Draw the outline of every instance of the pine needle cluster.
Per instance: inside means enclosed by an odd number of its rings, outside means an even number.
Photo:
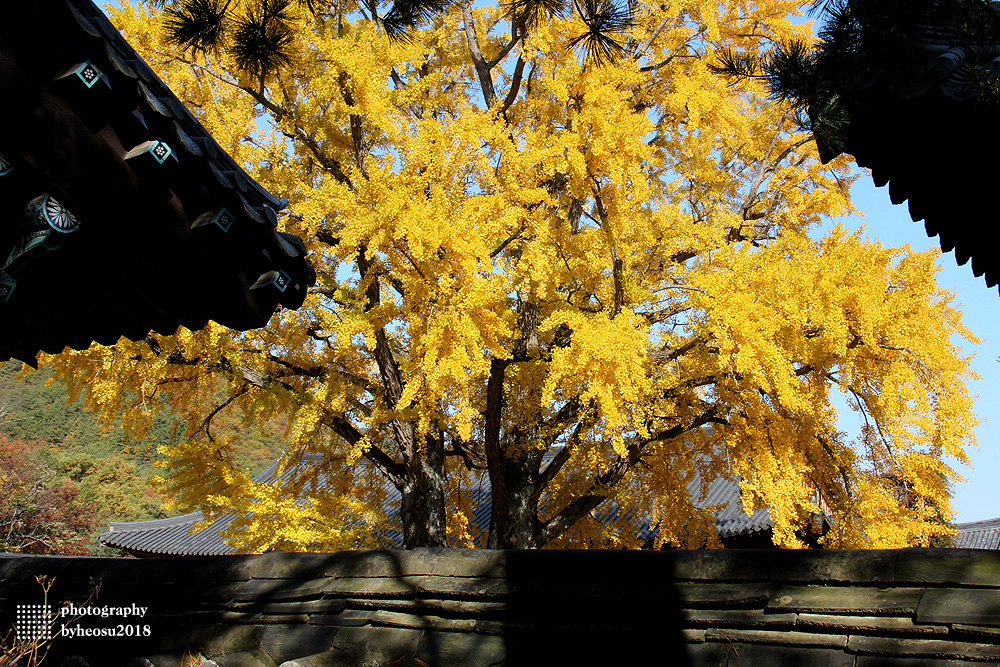
[[[256,0],[246,3],[229,0],[145,0],[150,4],[164,9],[165,26],[170,43],[182,49],[216,53],[227,46],[241,69],[256,79],[273,74],[291,62],[290,46],[295,29],[294,21],[288,10],[294,0]],[[625,49],[623,33],[634,24],[629,3],[619,0],[510,0],[508,13],[523,30],[536,25],[543,17],[575,14],[584,28],[569,44],[582,52],[585,60],[599,65],[611,63],[623,56]],[[378,2],[369,3],[369,8],[390,38],[400,42],[409,41],[414,29],[432,22],[453,4],[453,0],[396,0],[382,17],[378,17]],[[332,3],[321,0],[295,0],[314,16],[323,15]]]

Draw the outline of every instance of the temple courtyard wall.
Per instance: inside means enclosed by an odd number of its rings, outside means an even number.
[[[926,667],[1000,663],[1000,552],[962,549],[853,550],[579,551],[504,551],[445,549],[138,559],[0,555],[0,615],[5,626],[23,633],[44,620],[36,605],[49,604],[56,620],[48,632],[53,635],[45,665],[87,664],[91,667],[178,667],[212,661],[219,667],[371,667],[389,665],[457,667],[500,665],[813,665],[835,667]]]

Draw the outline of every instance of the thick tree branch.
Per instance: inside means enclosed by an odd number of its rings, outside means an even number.
[[[350,116],[350,125],[352,141],[354,149],[355,159],[362,176],[367,180],[368,176],[365,166],[365,162],[366,152],[363,137],[363,119],[361,115],[352,113]],[[345,103],[350,107],[355,107],[356,103],[349,86],[349,76],[347,72],[341,72],[338,78],[338,83]]]
[[[485,418],[484,422],[484,452],[486,457],[488,469],[499,473],[502,469],[502,455],[500,445],[501,418],[504,405],[504,384],[506,368],[512,361],[493,358],[491,362],[489,377],[487,382]],[[505,494],[505,481],[502,474],[491,474],[491,484],[494,495],[499,491]]]
[[[222,403],[212,410],[206,417],[203,422],[202,427],[210,443],[216,442],[211,434],[210,430],[212,419],[223,410],[233,403],[236,399],[245,394],[249,388],[249,384],[244,384],[236,393],[232,395]]]
[[[553,421],[559,424],[577,422],[573,432],[570,436],[568,442],[560,449],[549,463],[540,473],[534,485],[533,498],[536,500],[570,459],[583,431],[593,425],[596,421],[595,400],[591,399],[588,405],[588,412],[584,419],[579,419],[580,404],[578,398],[565,404]],[[550,446],[555,437],[546,441]]]
[[[602,200],[599,187],[595,184],[593,192],[595,199],[595,206],[603,229],[607,238],[612,260],[612,272],[614,287],[613,307],[609,319],[614,319],[621,312],[626,300],[623,275],[624,265],[623,261],[618,254],[615,240],[608,219],[608,215]]]
[[[538,542],[539,548],[566,531],[581,519],[608,499],[607,489],[613,488],[623,479],[625,475],[640,459],[646,447],[653,442],[672,439],[685,432],[693,430],[713,420],[719,408],[714,405],[687,425],[677,425],[647,440],[629,445],[627,457],[617,457],[608,469],[593,480],[587,491],[571,502],[549,520],[541,523]]]
[[[636,50],[633,57],[637,59],[642,57],[666,26],[674,17],[671,16],[663,18],[652,32],[645,42],[642,43]]]
[[[365,451],[363,455],[369,461],[389,479],[392,484],[398,486],[405,472],[404,466],[394,460],[381,449],[375,445],[371,445]],[[363,438],[363,434],[347,420],[340,415],[325,409],[320,419],[321,423],[329,428],[351,445],[355,445]]]
[[[506,119],[506,113],[512,105],[516,99],[518,94],[522,78],[523,70],[525,62],[523,57],[519,57],[514,70],[510,88],[499,112]]]
[[[526,228],[526,223],[522,223],[522,224],[517,231],[506,239],[494,250],[490,254],[491,259],[495,258],[498,255],[512,242],[518,239],[525,230]]]
[[[519,23],[512,23],[512,35],[509,41],[499,52],[496,58],[495,58],[488,63],[488,66],[491,70],[503,60],[507,55],[522,39],[522,31],[519,27]]]
[[[385,393],[386,408],[395,410],[403,392],[404,386],[401,372],[392,352],[383,326],[375,326],[375,344],[374,354],[379,370]],[[367,283],[366,293],[368,298],[365,308],[366,312],[377,308],[380,302],[379,276],[375,274],[374,267],[366,255],[366,247],[362,245],[358,250],[357,262],[362,284]],[[395,438],[405,461],[416,462],[419,456],[417,449],[413,423],[396,418],[391,421]]]
[[[464,28],[471,57],[479,79],[487,108],[492,108],[496,102],[496,95],[491,73],[491,66],[485,59],[482,53],[473,17],[471,0],[462,0],[461,4]]]
[[[705,343],[704,339],[697,337],[677,348],[668,348],[650,353],[650,360],[659,362],[666,361],[672,361],[689,352],[700,345]]]

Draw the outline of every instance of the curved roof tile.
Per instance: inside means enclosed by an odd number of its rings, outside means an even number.
[[[1000,518],[956,524],[957,534],[953,545],[957,548],[989,549],[996,550],[1000,549]]]

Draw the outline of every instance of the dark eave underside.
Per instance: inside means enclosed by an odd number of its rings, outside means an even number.
[[[851,111],[851,123],[844,152],[854,156],[858,165],[871,169],[876,187],[888,186],[892,204],[907,202],[910,216],[915,222],[923,220],[928,237],[938,237],[943,252],[954,252],[958,265],[965,265],[971,258],[971,268],[975,276],[984,276],[988,287],[1000,284],[1000,264],[996,250],[1000,241],[1000,232],[994,200],[998,169],[995,161],[1000,149],[1000,130],[994,113],[973,101],[958,101],[947,97],[935,88],[915,98],[905,99],[876,87],[877,91],[858,101]],[[871,232],[878,233],[879,220],[871,220]]]
[[[90,0],[30,0],[6,5],[0,32],[0,152],[14,168],[0,182],[0,266],[23,233],[25,202],[47,193],[80,220],[77,231],[63,235],[59,248],[38,254],[17,268],[16,285],[6,302],[0,302],[0,360],[15,356],[31,362],[37,351],[59,352],[67,345],[80,350],[95,340],[110,345],[122,335],[141,340],[150,330],[169,335],[181,325],[198,330],[210,319],[240,330],[264,326],[278,305],[297,309],[315,278],[300,238],[276,231],[277,213],[285,204],[248,177],[139,57]],[[102,76],[89,86],[73,68],[90,63]],[[169,157],[159,164],[150,151],[159,141],[169,146]],[[226,229],[210,220],[224,210],[232,221]]]

